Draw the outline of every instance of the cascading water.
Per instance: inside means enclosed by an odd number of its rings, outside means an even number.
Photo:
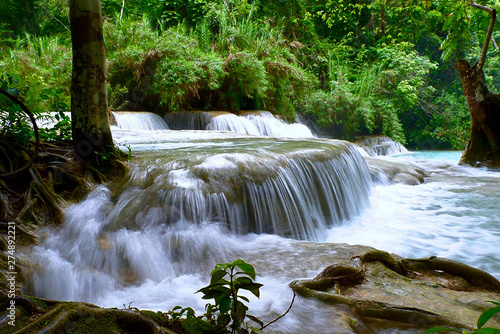
[[[408,151],[401,143],[395,142],[389,138],[384,136],[371,136],[367,137],[362,137],[356,140],[355,144],[363,149],[367,152],[369,156],[380,156],[400,154],[404,153],[408,153]]]
[[[275,137],[302,138],[314,137],[312,133],[308,127],[302,124],[296,123],[292,124],[288,124],[277,118],[269,112],[265,111],[261,111],[250,113],[244,116],[238,116],[231,114],[223,114],[212,118],[210,123],[206,127],[207,130],[229,131],[244,134]]]
[[[500,259],[496,247],[500,241],[500,177],[492,172],[464,167],[407,155],[387,158],[405,162],[426,170],[430,176],[422,185],[376,184],[370,194],[371,184],[365,162],[353,146],[343,142],[315,139],[290,139],[260,138],[225,132],[155,130],[151,131],[133,131],[114,128],[114,139],[121,145],[131,145],[135,157],[128,176],[117,183],[97,187],[81,202],[67,209],[63,226],[40,231],[42,242],[24,255],[31,267],[25,291],[42,297],[66,300],[83,300],[107,307],[119,307],[131,303],[138,308],[167,311],[178,305],[191,307],[202,315],[205,303],[195,291],[207,284],[210,271],[216,263],[242,258],[256,266],[259,282],[264,283],[259,301],[250,295],[251,312],[268,322],[286,310],[292,296],[288,283],[294,279],[313,277],[329,263],[333,249],[323,241],[370,245],[408,257],[417,257],[434,255],[450,257],[481,268],[500,278]],[[278,333],[353,333],[345,328],[332,327],[331,319],[338,317],[338,310],[307,299],[298,299],[289,314],[269,329]]]
[[[167,123],[158,115],[153,113],[147,112],[112,112],[113,116],[116,122],[116,124],[119,128],[129,130],[160,130],[169,129]]]
[[[241,115],[237,115],[226,112],[191,112],[175,113],[166,115],[165,119],[172,129],[180,130],[184,129],[191,130],[200,130],[227,131],[247,135],[276,137],[299,138],[310,138],[314,136],[308,127],[299,123],[288,124],[267,111],[254,111]]]
[[[268,233],[297,239],[324,240],[327,229],[357,214],[367,203],[371,183],[366,165],[355,149],[349,143],[327,140],[273,140],[261,138],[241,138],[214,142],[212,146],[194,144],[173,150],[166,148],[173,143],[163,143],[163,154],[159,155],[157,151],[136,153],[137,166],[132,164],[130,174],[121,182],[105,187],[99,186],[82,202],[68,209],[65,224],[59,232],[47,238],[31,256],[40,267],[32,278],[33,293],[46,298],[95,301],[97,297],[130,284],[141,284],[148,280],[159,282],[163,279],[196,272],[221,260],[225,253],[222,240],[219,246],[212,241],[222,238],[212,235],[259,233]],[[211,235],[205,240],[199,233]]]

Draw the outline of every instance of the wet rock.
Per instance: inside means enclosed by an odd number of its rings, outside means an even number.
[[[312,279],[292,281],[291,286],[300,296],[318,299],[331,305],[345,305],[361,318],[379,319],[371,325],[373,329],[387,328],[399,323],[412,328],[422,330],[437,326],[444,326],[465,329],[473,329],[481,312],[492,306],[487,300],[499,301],[500,295],[496,289],[498,281],[489,274],[458,262],[442,258],[431,257],[427,259],[403,259],[383,251],[371,250],[350,259],[351,270],[345,270],[349,263],[343,258],[337,258],[335,264],[329,266],[323,272],[337,272],[343,274],[354,274],[357,284],[338,289],[342,282],[331,282],[328,275],[321,274]],[[354,258],[362,261],[364,279],[359,281],[359,262],[353,262]],[[493,317],[487,325],[493,327],[500,327],[500,319]]]
[[[410,185],[417,185],[423,183],[428,174],[425,170],[417,166],[407,163],[392,161],[384,159],[368,157],[364,157],[374,182],[390,184],[394,184],[398,183]]]

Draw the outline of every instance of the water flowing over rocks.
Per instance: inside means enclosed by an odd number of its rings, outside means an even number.
[[[370,156],[391,155],[404,153],[408,153],[408,151],[401,143],[395,142],[389,138],[384,136],[364,136],[362,137],[358,137],[354,142],[354,144],[365,150],[368,154]]]
[[[422,168],[412,164],[371,157],[364,157],[370,171],[372,178],[376,183],[389,184],[401,183],[411,185],[417,185],[423,183],[425,177],[430,175]]]
[[[63,225],[39,228],[34,242],[19,248],[16,271],[20,273],[16,288],[16,328],[8,327],[9,312],[0,313],[0,333],[34,333],[185,333],[179,327],[165,321],[165,312],[177,305],[193,307],[200,316],[206,303],[193,293],[205,284],[215,264],[242,258],[256,267],[257,281],[264,283],[260,299],[250,298],[250,311],[267,322],[275,319],[287,308],[293,295],[289,282],[299,295],[289,314],[262,332],[267,333],[417,333],[436,324],[472,328],[479,314],[490,306],[486,300],[500,300],[496,278],[471,267],[442,258],[403,258],[365,246],[325,243],[334,240],[336,234],[356,234],[356,225],[366,230],[366,211],[370,221],[377,219],[377,227],[366,232],[379,239],[390,233],[399,245],[419,241],[419,247],[455,256],[464,261],[471,257],[498,277],[498,267],[491,252],[494,248],[499,194],[496,178],[486,172],[440,164],[428,169],[416,163],[397,161],[391,157],[362,156],[352,144],[342,141],[302,137],[301,124],[288,124],[262,111],[238,116],[223,112],[199,112],[180,117],[181,127],[204,128],[220,123],[218,130],[169,130],[161,116],[147,113],[113,113],[121,121],[113,129],[118,146],[131,146],[134,157],[127,174],[115,182],[93,187],[85,199],[65,209]],[[488,202],[480,202],[485,215],[474,220],[487,226],[476,238],[485,245],[481,254],[466,254],[463,244],[472,244],[469,225],[462,227],[473,207],[460,194],[469,191],[486,196]],[[365,142],[371,155],[401,153],[402,149],[390,151],[386,139]],[[442,201],[422,204],[421,197],[406,196],[408,188],[439,195]],[[0,305],[6,309],[10,302],[5,289],[7,282],[1,277]],[[6,245],[0,243],[2,272],[6,272]],[[393,223],[385,226],[377,215],[403,205],[403,211],[391,210],[383,219]],[[294,139],[278,131],[283,125],[302,139]],[[421,219],[412,220],[419,210],[430,212]],[[380,196],[370,203],[373,192],[394,196]],[[490,323],[499,326],[498,316]],[[130,305],[153,311],[139,311]],[[166,117],[172,129],[175,122]],[[32,294],[46,299],[24,296]]]
[[[122,129],[131,130],[162,130],[169,129],[167,123],[158,115],[153,113],[147,112],[112,112],[112,117],[113,115],[115,125]]]
[[[266,243],[267,253],[285,258],[281,268],[276,268],[257,252],[246,254],[248,261],[253,262],[260,277],[281,274],[291,285],[298,295],[289,315],[263,332],[270,333],[352,333],[358,334],[377,333],[419,333],[423,330],[435,326],[451,326],[468,329],[474,328],[477,318],[482,311],[491,306],[486,300],[498,300],[500,294],[468,281],[457,272],[453,274],[419,265],[433,259],[405,259],[370,247],[342,244],[320,244],[292,240],[289,244],[282,245]],[[18,307],[16,333],[31,333],[35,329],[53,333],[69,328],[86,332],[113,333],[112,329],[122,333],[176,333],[171,324],[162,323],[159,313],[135,310],[124,305],[124,309],[106,309],[88,303],[68,302],[21,297],[16,300]],[[325,311],[329,316],[327,321],[320,326],[315,318]],[[2,332],[9,333],[5,316],[0,321]],[[273,319],[281,310],[272,309],[264,319]],[[308,269],[313,269],[309,278],[296,280]],[[487,325],[500,326],[498,317],[493,317]],[[406,260],[408,270],[398,272]],[[1,297],[0,303],[3,307],[9,301]],[[299,327],[297,320],[305,322],[306,327]],[[289,293],[285,300],[290,303]],[[238,251],[232,256],[239,256]]]
[[[300,138],[310,138],[314,136],[308,127],[299,123],[289,124],[276,117],[267,111],[248,111],[242,112],[238,115],[232,113],[220,111],[211,111],[203,112],[187,112],[167,114],[164,118],[172,129],[181,130],[198,130],[227,131],[247,135],[277,137]]]

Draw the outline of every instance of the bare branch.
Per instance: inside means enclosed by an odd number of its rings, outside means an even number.
[[[477,65],[478,70],[481,70],[485,62],[486,57],[489,44],[489,43],[491,39],[496,19],[496,10],[492,8],[485,6],[477,4],[475,1],[469,0],[469,6],[471,6],[487,12],[490,16],[490,21],[488,29],[483,47],[481,57],[479,62]]]

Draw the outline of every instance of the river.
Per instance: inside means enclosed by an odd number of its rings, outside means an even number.
[[[373,183],[361,155],[354,146],[335,141],[314,138],[302,125],[284,129],[287,138],[267,137],[216,131],[176,131],[156,126],[149,130],[138,129],[134,123],[131,129],[113,127],[115,141],[125,149],[130,146],[134,155],[129,176],[118,183],[96,186],[85,200],[66,209],[64,224],[60,227],[41,230],[42,242],[24,255],[32,263],[26,291],[41,297],[63,300],[82,300],[107,307],[132,307],[166,311],[177,305],[192,307],[201,315],[206,302],[195,291],[208,284],[210,270],[215,264],[241,258],[255,265],[258,274],[257,281],[264,284],[260,299],[251,296],[250,309],[252,314],[270,320],[286,310],[293,295],[287,284],[293,279],[313,277],[327,265],[329,255],[334,251],[330,243],[371,246],[407,257],[443,256],[475,266],[500,278],[500,173],[456,165],[461,152],[412,152],[379,158],[418,166],[428,172],[425,182],[419,185],[393,184],[382,179]],[[339,310],[309,300],[299,299],[290,313],[272,328],[281,333],[330,333],[332,329],[328,319],[336,315]]]

